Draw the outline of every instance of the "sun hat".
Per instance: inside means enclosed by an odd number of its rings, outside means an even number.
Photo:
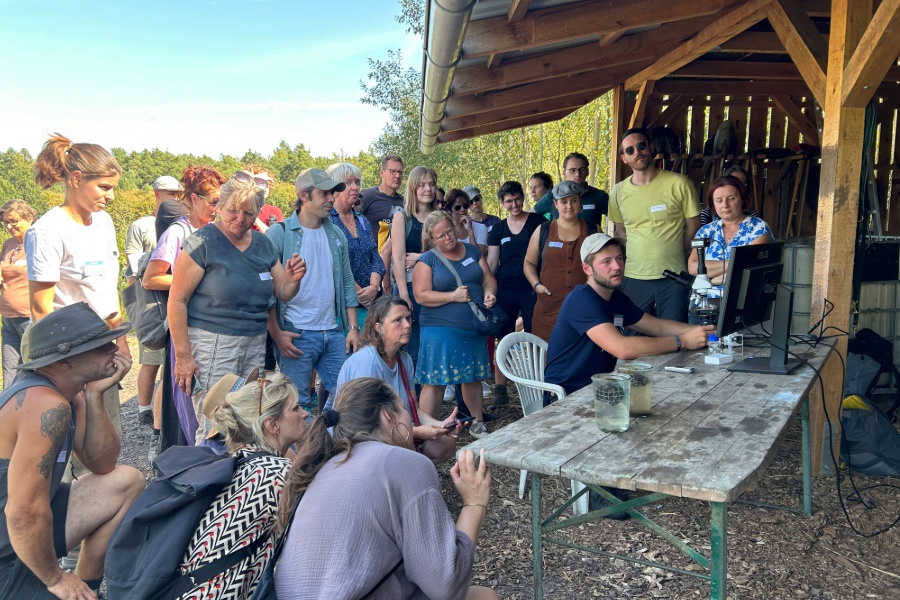
[[[208,392],[203,401],[202,413],[207,419],[211,419],[214,412],[226,402],[228,394],[238,391],[247,384],[257,381],[259,377],[259,368],[254,368],[246,378],[233,374],[228,374],[222,377]],[[210,429],[209,434],[206,436],[209,440],[219,434],[216,430]]]
[[[582,262],[586,262],[589,256],[601,250],[611,242],[618,242],[623,248],[626,243],[622,239],[609,236],[603,233],[596,233],[586,237],[581,246],[580,253]]]
[[[296,179],[295,186],[298,191],[312,187],[324,191],[334,191],[341,192],[347,187],[343,182],[339,182],[331,178],[325,171],[315,168],[310,168],[301,172]]]
[[[84,301],[54,311],[30,327],[28,334],[30,344],[28,362],[18,365],[18,369],[31,370],[46,366],[55,362],[92,350],[117,339],[131,330],[131,323],[126,323],[112,330]]]
[[[575,195],[580,196],[584,190],[581,184],[573,181],[562,181],[555,186],[552,190],[552,197],[556,200]]]
[[[152,184],[152,189],[155,191],[184,191],[184,189],[178,180],[173,177],[168,175],[164,175],[157,178]]]

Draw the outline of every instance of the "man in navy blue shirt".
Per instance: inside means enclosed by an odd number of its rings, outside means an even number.
[[[698,349],[706,346],[707,336],[715,330],[714,325],[696,326],[670,320],[660,319],[643,312],[619,289],[622,285],[625,263],[625,249],[623,241],[598,232],[586,238],[581,247],[583,270],[588,276],[587,283],[576,287],[565,299],[550,338],[545,378],[545,382],[561,385],[568,394],[590,384],[592,374],[612,372],[618,359],[629,360],[645,356],[658,355],[685,349]],[[645,335],[641,336],[624,336],[623,331],[627,326]]]

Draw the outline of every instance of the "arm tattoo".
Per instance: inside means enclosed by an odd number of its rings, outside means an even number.
[[[23,389],[15,395],[16,403],[15,410],[19,410],[22,406],[24,402],[27,391],[27,389]]]
[[[71,422],[71,408],[64,403],[41,414],[41,434],[50,439],[51,443],[50,447],[38,466],[42,475],[47,480],[50,476],[60,448],[68,432]]]

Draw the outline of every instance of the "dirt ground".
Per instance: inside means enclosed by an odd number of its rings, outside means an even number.
[[[734,503],[728,510],[728,599],[828,598],[839,599],[900,598],[900,524],[882,534],[868,538],[854,533],[850,523],[864,535],[889,526],[900,514],[900,479],[853,476],[858,489],[882,485],[862,493],[868,507],[850,498],[852,490],[847,471],[841,471],[841,495],[851,523],[843,514],[834,476],[813,479],[813,513],[811,517]],[[571,600],[594,598],[703,598],[709,595],[709,584],[701,579],[553,545],[544,545],[545,598]],[[494,468],[492,498],[478,545],[473,583],[493,587],[503,599],[533,599],[531,568],[531,507],[529,490],[523,500],[517,499],[519,472],[501,467]],[[558,537],[577,544],[598,546],[607,551],[652,560],[690,570],[698,570],[691,561],[654,534],[631,520],[623,522],[603,520],[561,532]],[[792,423],[783,445],[749,500],[801,507],[800,423]],[[709,504],[676,499],[645,507],[644,513],[708,556],[709,552]],[[125,441],[119,461],[139,468],[149,477],[147,430],[137,424],[136,365],[124,382],[122,416]],[[568,489],[560,479],[545,478],[542,498],[544,515],[567,499]],[[509,405],[492,409],[498,419],[491,430],[522,417],[512,385]],[[450,511],[456,515],[462,504],[448,474],[450,463],[438,467]],[[473,439],[463,434],[460,446]]]

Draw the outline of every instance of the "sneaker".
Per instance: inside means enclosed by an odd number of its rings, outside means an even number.
[[[493,406],[498,406],[507,405],[509,402],[508,392],[506,386],[498,384],[494,395],[493,402]]]
[[[75,570],[80,553],[80,545],[73,549],[65,556],[60,559],[60,566],[64,571],[73,572]]]
[[[493,392],[490,386],[487,381],[482,381],[483,399],[489,398],[493,396]]]
[[[143,411],[139,410],[139,414],[138,421],[140,426],[146,426],[153,427],[153,413],[152,409],[150,410],[145,410]]]
[[[148,459],[152,468],[153,462],[158,455],[158,449],[159,443],[160,433],[156,431],[152,431],[150,435],[149,440]]]
[[[589,510],[593,511],[601,509],[613,504],[605,498],[589,490]],[[615,488],[604,487],[603,489],[615,496],[618,500],[626,501],[630,499],[626,492]],[[613,513],[605,516],[606,519],[623,521],[630,518],[630,513],[624,512]]]
[[[480,420],[476,420],[472,422],[469,428],[469,432],[473,437],[477,438],[481,438],[485,436],[489,433],[486,426],[484,421]]]
[[[455,398],[455,385],[446,385],[443,398],[444,402],[453,402]]]

